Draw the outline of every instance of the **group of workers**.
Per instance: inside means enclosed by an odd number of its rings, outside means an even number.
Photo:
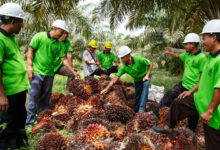
[[[73,67],[71,49],[71,44],[68,38],[69,30],[64,20],[58,20],[54,21],[49,32],[42,32],[35,34],[30,43],[27,54],[27,68],[15,37],[19,32],[25,19],[23,11],[19,5],[15,3],[6,3],[0,7],[0,16],[2,23],[0,27],[0,124],[8,124],[4,130],[0,126],[0,150],[21,148],[20,147],[25,146],[25,141],[27,141],[27,136],[25,130],[25,125],[30,125],[34,123],[36,115],[43,110],[47,109],[49,105],[49,101],[52,91],[54,75],[57,74],[68,76],[67,82],[81,77],[77,70]],[[188,118],[189,125],[189,129],[195,131],[199,117],[200,117],[204,125],[205,137],[205,142],[207,150],[217,150],[220,146],[220,54],[220,19],[208,21],[202,31],[204,50],[210,53],[206,56],[198,47],[200,40],[199,36],[194,33],[190,33],[185,37],[184,44],[186,52],[181,54],[172,52],[170,47],[166,49],[165,53],[181,60],[184,64],[184,72],[182,81],[167,92],[161,100],[156,109],[149,113],[159,118],[159,109],[165,106],[170,106],[170,110],[166,118],[164,127],[153,126],[153,129],[157,132],[172,136],[173,129],[178,121]],[[141,56],[131,56],[131,49],[127,46],[121,46],[118,52],[118,56],[123,64],[119,65],[117,58],[111,51],[112,45],[109,41],[105,45],[105,50],[97,54],[95,51],[97,47],[97,42],[93,40],[89,42],[89,48],[83,52],[84,73],[84,77],[106,74],[116,73],[116,75],[105,89],[101,91],[101,94],[106,94],[125,72],[134,78],[135,96],[133,109],[135,113],[143,113],[145,112],[149,86],[152,76],[153,63],[149,60]],[[25,106],[27,92],[28,90],[28,99],[27,110]],[[67,86],[66,94],[71,94]]]

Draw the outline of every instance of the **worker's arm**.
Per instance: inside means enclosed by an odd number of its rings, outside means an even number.
[[[198,91],[198,86],[199,88],[200,79],[195,86],[191,89],[187,91],[182,92],[178,97],[180,99],[186,98],[187,97],[191,95],[195,92]],[[201,79],[202,74],[201,72],[200,77]]]
[[[118,70],[120,67],[119,63],[117,62],[119,61],[116,61],[114,62],[117,67]]]
[[[27,71],[29,80],[31,80],[32,79],[34,74],[33,71],[32,65],[33,63],[33,59],[34,49],[31,47],[28,48],[27,57]]]
[[[8,99],[5,94],[3,86],[2,78],[2,74],[0,69],[0,111],[7,111],[9,107],[9,104]]]
[[[171,57],[179,58],[179,53],[176,53],[172,52],[171,48],[169,47],[165,49],[167,50],[163,51],[167,54],[173,56]]]
[[[201,118],[202,122],[206,123],[204,124],[209,124],[210,119],[211,120],[213,113],[220,104],[220,89],[218,88],[214,90],[213,96],[211,102],[208,107],[206,111],[201,115]]]
[[[153,63],[151,61],[149,68],[148,66],[148,71],[144,78],[143,77],[143,82],[149,80],[149,76],[153,68]]]
[[[72,66],[72,53],[71,52],[67,52],[67,59],[70,65],[71,64]]]
[[[80,79],[81,78],[79,73],[77,72],[75,68],[72,68],[74,67],[70,64],[69,63],[69,62],[66,57],[61,57],[63,58],[60,58],[64,66],[78,78]]]
[[[96,64],[98,67],[104,71],[108,71],[102,67],[100,61],[97,61]]]
[[[87,60],[85,60],[85,64],[86,63],[90,65],[96,65],[96,63],[94,62],[90,62]]]
[[[106,94],[118,80],[120,78],[117,76],[115,76],[104,90],[101,91],[101,94]]]

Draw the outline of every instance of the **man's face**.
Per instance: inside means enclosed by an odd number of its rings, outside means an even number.
[[[92,50],[93,52],[97,49],[95,48],[94,48],[90,46],[89,48],[91,52]]]
[[[24,20],[20,19],[15,21],[14,20],[10,23],[13,25],[13,33],[18,34],[20,31],[23,25],[23,21]]]
[[[59,28],[55,28],[54,31],[55,29],[55,37],[58,39],[61,37],[64,32],[65,31]]]
[[[184,46],[187,52],[191,52],[195,47],[195,44],[193,43],[184,43]]]
[[[203,44],[205,48],[205,52],[206,51],[210,52],[213,48],[215,44],[215,41],[214,36],[210,36],[209,34],[203,34]]]
[[[105,48],[105,53],[109,54],[111,50],[110,48]]]
[[[127,64],[129,61],[129,55],[125,55],[127,56],[121,57],[121,61],[125,64]]]
[[[60,38],[58,39],[62,42],[65,41],[68,37],[68,32],[64,31],[64,32]]]

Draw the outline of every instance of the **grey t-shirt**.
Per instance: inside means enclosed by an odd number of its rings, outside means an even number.
[[[86,50],[85,52],[84,50],[83,56],[84,68],[83,66],[84,70],[84,77],[86,77],[90,75],[95,72],[96,69],[98,68],[97,65],[90,65],[86,63],[85,64],[85,60],[88,60],[89,62],[96,62],[98,59],[97,55],[95,52],[92,59],[92,57],[89,51],[90,50]],[[95,61],[94,60],[95,58]]]

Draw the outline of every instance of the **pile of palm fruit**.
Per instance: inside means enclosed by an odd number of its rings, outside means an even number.
[[[182,149],[186,150],[199,149],[204,149],[204,140],[203,131],[200,122],[195,133],[187,129],[187,120],[181,121],[175,129],[173,137],[168,137],[162,134],[158,134],[151,129],[153,125],[163,125],[164,118],[169,109],[168,106],[160,110],[160,120],[150,114],[149,111],[153,110],[157,104],[156,102],[148,100],[146,107],[147,112],[135,114],[132,109],[135,90],[133,84],[120,81],[105,95],[100,95],[100,91],[107,86],[111,79],[106,76],[101,76],[99,80],[92,77],[90,77],[85,80],[73,80],[68,84],[74,96],[66,96],[60,93],[55,93],[51,96],[49,109],[42,111],[38,116],[36,126],[33,127],[31,136],[41,135],[38,141],[37,149],[42,150],[46,150],[50,149],[57,150],[115,150],[152,150],[157,150],[162,149],[167,150]],[[63,136],[56,131],[64,129],[73,134],[67,138]]]

